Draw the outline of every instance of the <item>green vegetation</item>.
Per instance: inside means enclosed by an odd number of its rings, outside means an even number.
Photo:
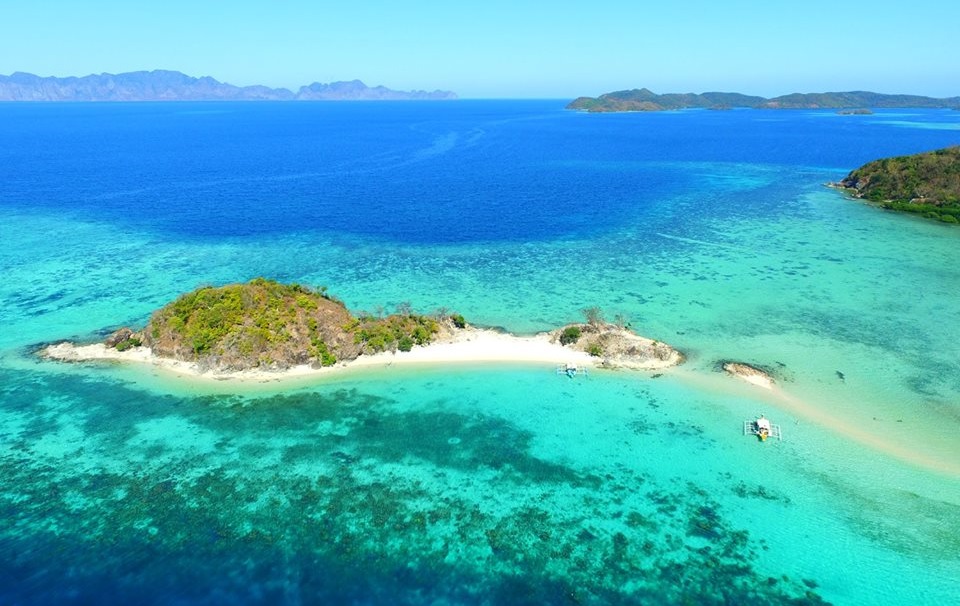
[[[439,322],[429,317],[410,313],[393,315],[382,318],[377,318],[367,315],[355,319],[343,328],[353,335],[354,343],[363,346],[363,352],[372,353],[397,349],[401,351],[410,351],[413,345],[425,345],[431,342],[432,338],[439,330]]]
[[[130,337],[118,343],[114,346],[116,350],[121,352],[126,351],[134,347],[139,347],[142,343],[141,339],[136,337]]]
[[[568,345],[577,342],[581,336],[582,332],[580,326],[572,325],[574,326],[569,326],[564,329],[561,334],[559,340],[562,345]]]
[[[290,324],[296,320],[298,310],[314,311],[318,308],[317,295],[296,284],[287,286],[258,277],[247,285],[235,284],[218,288],[204,287],[180,297],[164,310],[162,319],[188,343],[197,356],[213,351],[229,336],[240,351],[250,352],[267,344],[274,344],[290,340]],[[154,328],[159,327],[159,322],[154,322]]]
[[[568,104],[567,109],[596,112],[659,111],[695,108],[708,109],[750,108],[761,109],[856,109],[863,111],[868,108],[960,108],[960,97],[940,99],[913,95],[890,95],[868,92],[796,93],[769,99],[737,93],[709,92],[698,94],[657,94],[645,88],[606,93],[596,98],[580,97]]]
[[[286,285],[262,278],[257,278],[246,284],[235,284],[219,287],[203,287],[180,297],[154,314],[144,334],[144,339],[157,355],[198,362],[224,369],[242,369],[260,366],[281,367],[309,363],[331,366],[342,360],[353,359],[362,354],[391,350],[409,351],[413,345],[427,345],[440,330],[440,320],[412,313],[410,303],[398,304],[398,313],[386,317],[352,316],[341,301],[329,295],[325,286],[315,290],[296,284]],[[122,351],[140,343],[129,339],[116,345]],[[450,321],[457,327],[467,326],[463,316],[457,314]]]
[[[461,329],[466,328],[467,323],[463,315],[459,314],[454,314],[450,316],[450,318],[456,328]]]
[[[920,154],[883,159],[871,162],[852,172],[837,185],[852,191],[856,197],[878,203],[887,209],[918,214],[947,223],[960,223],[960,146]]]

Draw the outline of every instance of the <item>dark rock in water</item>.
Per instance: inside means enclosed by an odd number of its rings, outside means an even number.
[[[127,327],[122,327],[111,334],[105,341],[105,345],[109,348],[115,348],[120,343],[131,340],[135,336],[135,332],[131,329]]]
[[[837,377],[841,380],[839,381],[841,381],[845,382],[845,374],[842,372],[838,370],[836,372]]]

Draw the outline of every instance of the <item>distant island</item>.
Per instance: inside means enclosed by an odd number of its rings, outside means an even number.
[[[596,307],[584,311],[588,321],[527,338],[469,326],[461,314],[440,311],[431,315],[416,314],[404,303],[392,314],[351,314],[341,302],[323,290],[258,278],[247,283],[196,289],[156,311],[143,329],[120,328],[103,342],[87,345],[60,343],[43,348],[42,356],[65,361],[115,360],[147,363],[191,375],[227,379],[271,380],[283,376],[307,374],[335,367],[418,362],[532,362],[560,364],[573,375],[588,366],[659,369],[679,364],[684,356],[666,344],[634,334],[624,326],[605,322]]]
[[[17,72],[9,76],[0,75],[0,101],[33,102],[123,102],[146,101],[336,101],[359,100],[369,101],[416,100],[449,100],[458,98],[455,93],[448,91],[397,91],[381,86],[369,87],[359,80],[326,84],[316,83],[300,87],[297,92],[282,88],[271,88],[259,85],[238,87],[209,77],[195,78],[177,71],[155,70],[112,74],[106,73],[81,77],[41,77],[30,73]]]
[[[662,111],[698,108],[709,109],[749,108],[756,109],[821,109],[850,110],[872,108],[960,108],[960,97],[939,99],[912,95],[892,95],[861,91],[829,93],[796,93],[773,98],[767,98],[736,93],[717,92],[674,94],[657,94],[645,88],[612,92],[595,97],[579,97],[567,105],[567,109],[591,112],[617,112]]]
[[[960,145],[944,149],[912,155],[882,159],[871,162],[853,171],[842,181],[829,185],[845,190],[853,196],[880,204],[883,208],[919,214],[932,219],[955,224],[960,222]]]

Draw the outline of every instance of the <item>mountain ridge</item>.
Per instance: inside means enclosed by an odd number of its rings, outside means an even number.
[[[285,88],[271,88],[263,85],[237,86],[219,81],[209,76],[195,77],[173,70],[150,70],[115,74],[105,73],[76,77],[39,76],[25,72],[15,72],[8,76],[0,75],[0,101],[21,102],[121,102],[144,101],[306,101],[373,100],[449,100],[458,98],[452,91],[397,91],[381,86],[369,87],[359,80],[342,81],[325,84],[317,82],[301,87],[295,92]]]
[[[569,103],[565,108],[590,112],[662,111],[697,108],[708,109],[750,108],[755,109],[833,109],[837,110],[863,108],[960,108],[960,97],[935,98],[916,95],[888,94],[860,91],[816,93],[794,93],[771,98],[723,92],[657,94],[646,88],[609,92],[596,97],[580,97]]]

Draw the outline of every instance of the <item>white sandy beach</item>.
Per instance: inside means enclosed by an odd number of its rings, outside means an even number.
[[[491,330],[468,328],[457,332],[449,340],[415,348],[408,352],[386,352],[373,355],[363,355],[352,361],[341,362],[331,367],[319,368],[307,364],[279,370],[250,370],[223,372],[205,370],[193,363],[155,356],[148,347],[137,347],[121,352],[102,344],[78,345],[66,342],[49,346],[41,353],[44,357],[65,362],[112,361],[146,364],[175,373],[203,379],[243,383],[272,381],[333,373],[355,368],[421,364],[516,363],[532,363],[556,365],[569,364],[590,368],[598,367],[604,360],[580,351],[573,350],[551,341],[548,332],[532,336],[517,336]],[[678,363],[679,357],[672,356],[666,360],[652,359],[636,362],[617,360],[615,366],[641,370],[655,370],[669,367]]]

